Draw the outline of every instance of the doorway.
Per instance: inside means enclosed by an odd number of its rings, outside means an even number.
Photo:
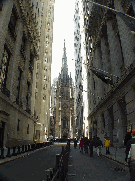
[[[4,138],[4,132],[5,126],[5,122],[1,121],[0,128],[0,148],[3,148]]]

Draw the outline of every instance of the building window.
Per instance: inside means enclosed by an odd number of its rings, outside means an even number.
[[[35,92],[35,100],[37,97],[37,92]]]
[[[20,120],[18,119],[17,127],[17,131],[19,131]]]
[[[105,123],[104,112],[102,115],[102,120],[103,126],[105,129]]]
[[[23,31],[22,42],[20,52],[24,59],[26,59],[25,51],[26,43],[26,37],[24,32]]]
[[[36,78],[38,78],[38,73],[36,73]]]
[[[27,134],[29,134],[29,123],[27,126]]]
[[[43,100],[46,100],[46,95],[44,93],[43,98]]]
[[[95,81],[93,77],[94,90],[95,90]]]
[[[45,85],[44,84],[43,90],[46,90],[47,86]]]
[[[15,9],[15,7],[13,7],[12,12],[8,26],[8,30],[9,30],[15,42],[16,38],[16,36],[17,36],[15,32],[16,23],[18,18],[17,17]]]
[[[39,63],[37,63],[37,69],[39,69]]]
[[[47,71],[47,66],[46,67],[45,65],[44,70]]]
[[[4,47],[4,51],[2,59],[2,64],[0,68],[0,87],[3,86],[7,87],[6,86],[6,83],[7,79],[8,69],[10,58],[10,53],[7,47],[6,48],[6,44]]]
[[[45,58],[45,62],[47,63],[48,62],[48,58]]]
[[[44,81],[48,80],[47,79],[46,74],[44,77]]]

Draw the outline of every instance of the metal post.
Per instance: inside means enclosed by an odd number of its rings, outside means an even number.
[[[60,155],[61,154],[56,154],[56,167],[59,168]]]
[[[12,155],[15,156],[17,155],[15,152],[16,147],[14,145],[13,150],[13,151]]]
[[[20,154],[20,146],[18,146],[18,152],[16,153]]]
[[[9,157],[11,157],[10,150],[10,148],[8,148],[8,151],[6,156]]]
[[[0,158],[4,158],[3,159],[5,158],[4,153],[4,148],[1,148],[1,154]]]
[[[62,154],[64,151],[64,146],[62,146]]]

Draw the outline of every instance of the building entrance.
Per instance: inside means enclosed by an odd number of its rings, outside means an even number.
[[[3,146],[4,138],[4,132],[5,126],[5,122],[1,121],[0,128],[0,148],[4,147]]]

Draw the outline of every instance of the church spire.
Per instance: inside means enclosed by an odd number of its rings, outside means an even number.
[[[65,40],[64,38],[64,43],[63,54],[63,58],[66,58],[66,49],[65,44]]]

